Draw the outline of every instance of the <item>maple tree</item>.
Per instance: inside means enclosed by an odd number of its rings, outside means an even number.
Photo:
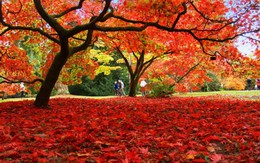
[[[149,67],[157,60],[167,55],[174,53],[170,47],[163,44],[163,42],[168,40],[162,40],[164,36],[160,34],[159,35],[160,31],[155,28],[150,28],[145,31],[141,32],[128,32],[112,33],[108,33],[102,37],[107,46],[108,44],[110,51],[107,52],[113,51],[117,52],[121,58],[117,62],[121,63],[122,61],[126,67],[128,71],[130,79],[129,84],[129,96],[134,97],[136,94],[136,89],[139,81],[142,76]],[[158,35],[154,35],[154,33],[158,33]]]
[[[246,87],[246,81],[243,79],[239,78],[235,78],[231,76],[227,78],[222,81],[224,88],[230,90],[244,90]]]
[[[191,39],[199,44],[201,51],[208,55],[213,56],[220,54],[222,49],[218,48],[216,53],[216,45],[225,42],[229,42],[237,37],[251,33],[255,33],[259,34],[260,27],[257,23],[259,16],[257,9],[259,6],[258,0],[244,1],[235,2],[231,0],[230,1],[192,0],[171,0],[157,1],[135,0],[132,1],[120,0],[113,4],[110,0],[73,0],[69,1],[55,0],[46,0],[48,1],[35,0],[31,1],[27,0],[1,0],[0,5],[1,39],[10,40],[20,39],[26,35],[31,35],[36,36],[34,41],[38,43],[47,39],[53,43],[54,53],[52,53],[53,57],[48,60],[49,66],[41,87],[34,104],[37,106],[47,106],[51,92],[64,66],[68,60],[86,50],[98,36],[98,31],[102,32],[123,31],[141,31],[145,30],[149,27],[154,27],[158,29],[174,33],[180,34],[187,39]],[[110,23],[115,21],[122,22],[120,25]],[[257,39],[250,40],[257,42]],[[16,45],[10,44],[12,47]]]
[[[219,56],[213,60],[204,55],[200,53],[194,53],[191,57],[190,53],[185,53],[181,52],[179,56],[178,52],[171,56],[168,56],[172,59],[161,60],[155,63],[151,68],[148,73],[144,74],[154,81],[154,84],[159,83],[165,86],[168,86],[169,92],[175,91],[176,92],[181,92],[196,91],[200,89],[200,85],[211,80],[206,74],[209,72],[213,72],[223,81],[227,81],[232,82],[230,79],[240,78],[240,84],[234,84],[236,82],[234,79],[233,84],[234,88],[241,90],[244,89],[244,81],[249,77],[257,78],[259,75],[259,71],[260,67],[259,62],[255,59],[243,55],[234,47],[230,46],[226,54],[222,53],[222,56]],[[228,56],[230,52],[232,53],[232,56]],[[224,87],[229,89],[232,87]],[[225,82],[222,82],[223,85]]]
[[[194,91],[199,89],[198,85],[203,83],[209,79],[206,75],[206,74],[209,69],[204,69],[204,68],[203,64],[208,61],[202,58],[196,58],[196,55],[190,58],[182,53],[181,52],[182,55],[175,56],[170,56],[171,58],[163,61],[159,61],[154,64],[150,69],[150,71],[146,74],[151,81],[150,88],[152,92],[153,87],[158,87],[158,89],[162,89],[161,96],[168,95],[173,93],[174,92],[185,92],[193,90]],[[162,88],[165,87],[164,89]]]

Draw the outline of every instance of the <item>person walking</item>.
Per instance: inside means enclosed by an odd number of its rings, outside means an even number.
[[[146,95],[146,86],[147,84],[145,80],[142,80],[140,84],[140,88],[141,87],[140,89],[143,97],[144,96]]]
[[[121,96],[125,96],[124,85],[124,84],[122,80],[118,80],[119,87],[118,88],[120,97]]]
[[[256,90],[260,90],[260,78],[256,79],[256,87],[255,85],[256,89]]]
[[[115,96],[118,96],[119,94],[119,85],[117,81],[115,81],[114,86],[114,90]]]
[[[21,97],[25,97],[25,87],[24,82],[21,82],[20,85],[21,93]]]
[[[252,81],[249,77],[246,82],[247,82],[247,90],[251,90],[252,86]]]

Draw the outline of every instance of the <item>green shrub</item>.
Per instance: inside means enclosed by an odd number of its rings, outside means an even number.
[[[81,84],[71,85],[69,87],[69,93],[74,95],[93,96],[105,96],[114,95],[114,82],[120,79],[124,82],[125,86],[125,92],[127,93],[129,88],[127,82],[128,84],[127,75],[126,78],[115,76],[115,73],[114,75],[113,72],[109,75],[107,75],[101,74],[97,75],[94,80],[92,80],[88,77],[84,77],[82,78],[82,82]]]
[[[221,89],[221,84],[217,77],[218,76],[212,73],[207,73],[207,75],[210,79],[211,78],[212,81],[208,82],[205,82],[204,85],[201,86],[201,91],[205,92],[214,91],[220,91]]]
[[[168,97],[172,95],[173,92],[174,94],[173,88],[169,85],[164,84],[160,83],[151,83],[150,86],[150,91],[148,95],[146,96],[155,98],[160,97]]]

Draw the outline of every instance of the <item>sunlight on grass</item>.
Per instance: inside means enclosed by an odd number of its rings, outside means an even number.
[[[50,97],[53,98],[81,98],[85,99],[83,98],[90,99],[99,99],[110,98],[114,98],[119,96],[86,96],[72,95],[57,95],[55,96]]]
[[[259,98],[254,98],[255,100],[259,99],[260,101],[260,91],[255,90],[249,91],[244,90],[242,91],[224,91],[206,92],[195,92],[181,93],[177,93],[173,94],[173,97],[177,96],[180,97],[191,97],[210,96],[216,96],[220,95],[225,96],[239,97],[240,98],[249,99],[253,96],[257,96]],[[50,97],[53,98],[73,98],[92,99],[101,99],[112,98],[119,97],[117,96],[85,96],[67,95],[57,95],[55,96]],[[4,100],[0,100],[0,103],[3,102],[19,101],[26,100],[34,100],[35,98],[36,97],[32,97],[30,98],[9,98]],[[136,95],[139,96],[141,95]]]
[[[86,96],[70,95],[55,95],[57,96],[52,96],[50,97],[51,99],[56,98],[74,98],[89,99],[99,99],[112,98],[119,97],[117,96]],[[2,100],[0,100],[0,103],[5,102],[13,102],[17,101],[30,100],[35,100],[35,97],[26,97],[24,98],[9,98]]]
[[[219,95],[223,95],[240,96],[255,96],[260,95],[260,91],[256,91],[255,90],[251,91],[223,91],[207,92],[194,92],[181,94],[179,93],[174,94],[173,96],[182,96],[189,97],[204,96]]]

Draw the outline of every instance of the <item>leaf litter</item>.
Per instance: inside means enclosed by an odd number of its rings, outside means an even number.
[[[42,109],[34,108],[33,101],[7,102],[0,104],[0,160],[8,162],[123,162],[214,162],[234,162],[238,161],[251,162],[256,162],[260,161],[260,101],[241,100],[230,98],[204,97],[194,97],[180,98],[176,97],[159,99],[122,97],[124,98],[98,99],[81,99],[67,98],[51,99],[50,103],[51,109],[46,110]]]

